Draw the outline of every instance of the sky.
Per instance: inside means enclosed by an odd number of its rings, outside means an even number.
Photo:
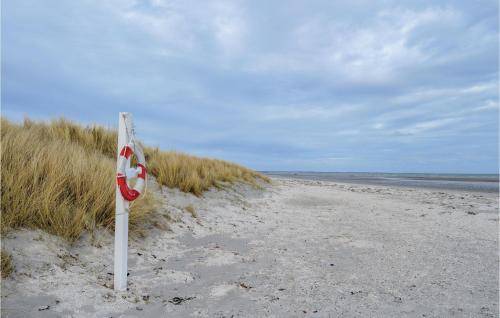
[[[116,127],[120,110],[133,113],[138,138],[152,146],[234,161],[258,170],[470,173],[498,173],[499,98],[499,9],[497,0],[459,1],[380,1],[368,0],[332,1],[328,0],[286,1],[249,0],[245,1],[141,0],[57,0],[2,0],[1,43],[1,116],[18,121],[25,117],[44,120],[61,117],[84,123]]]

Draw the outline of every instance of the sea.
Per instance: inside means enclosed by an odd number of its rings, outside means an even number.
[[[317,172],[295,171],[260,171],[264,174],[273,177],[277,177],[323,181],[329,181],[345,183],[381,185],[386,186],[412,187],[453,190],[487,192],[499,192],[499,174],[453,174],[407,173],[382,173],[360,172]]]

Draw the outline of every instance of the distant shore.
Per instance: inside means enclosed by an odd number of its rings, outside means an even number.
[[[383,173],[351,172],[322,172],[278,171],[261,171],[266,175],[273,177],[336,182],[358,184],[366,184],[388,186],[425,188],[432,189],[453,190],[498,193],[499,189],[499,174],[435,174],[413,173]]]

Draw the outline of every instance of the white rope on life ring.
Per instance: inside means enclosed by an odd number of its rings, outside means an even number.
[[[118,165],[117,170],[117,184],[124,199],[128,201],[133,201],[138,198],[143,191],[145,184],[146,177],[147,173],[146,169],[145,158],[142,149],[134,143],[129,143],[122,148],[120,152]],[[137,168],[134,169],[137,175],[137,180],[136,184],[133,189],[129,187],[127,181],[127,177],[131,175],[130,171],[126,171],[127,162],[131,156],[131,155],[135,153],[138,162],[137,164]]]

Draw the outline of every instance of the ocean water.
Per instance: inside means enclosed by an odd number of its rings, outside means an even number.
[[[417,187],[437,189],[459,190],[466,191],[495,192],[499,192],[499,174],[434,174],[412,173],[373,173],[329,172],[311,172],[267,171],[261,171],[266,175],[271,176],[311,180],[330,181],[347,183],[380,185],[410,187]]]

